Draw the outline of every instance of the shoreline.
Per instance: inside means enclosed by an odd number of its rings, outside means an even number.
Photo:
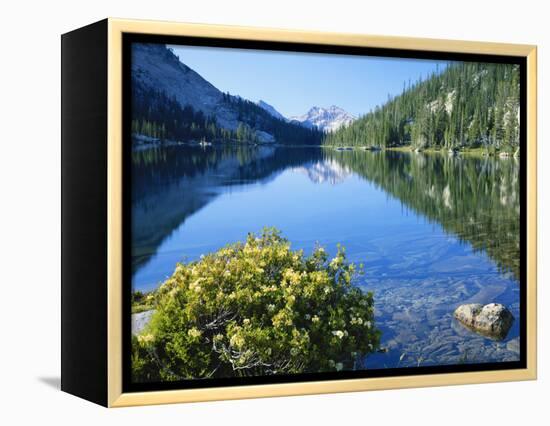
[[[324,146],[323,144],[322,148],[329,148],[339,152],[352,151],[369,151],[373,152],[388,151],[408,153],[414,154],[418,153],[423,154],[436,154],[453,156],[464,155],[478,157],[491,157],[504,159],[507,158],[516,158],[521,155],[518,149],[514,154],[507,151],[488,153],[485,148],[478,147],[476,148],[467,148],[449,152],[448,150],[439,148],[428,148],[417,151],[414,150],[411,145],[400,146],[396,147],[374,148],[367,146],[353,146],[349,147]]]
[[[275,142],[251,142],[232,140],[218,141],[198,141],[194,140],[184,141],[180,141],[167,139],[163,140],[142,135],[132,135],[132,151],[137,152],[150,149],[166,147],[182,146],[208,148],[213,148],[221,146],[261,147],[286,148],[314,148],[331,149],[339,152],[350,151],[369,151],[373,152],[386,151],[433,154],[445,154],[450,156],[461,155],[480,157],[517,158],[521,154],[518,147],[515,152],[501,151],[489,152],[486,148],[480,147],[471,148],[469,147],[459,149],[451,150],[435,147],[431,147],[419,150],[414,149],[412,145],[407,145],[387,147],[383,147],[371,145],[351,146],[319,145],[303,144],[305,145],[290,144],[283,144]]]

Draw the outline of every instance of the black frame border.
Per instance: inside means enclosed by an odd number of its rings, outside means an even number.
[[[221,387],[339,380],[477,372],[522,369],[527,369],[527,273],[527,107],[527,57],[500,55],[461,53],[450,52],[318,44],[184,36],[123,33],[122,42],[122,244],[122,384],[122,392],[136,392],[195,389]],[[404,59],[419,59],[476,62],[515,64],[520,66],[520,270],[520,361],[380,369],[337,372],[310,373],[287,375],[261,376],[245,378],[194,379],[170,382],[136,383],[131,382],[131,199],[131,80],[131,47],[133,43],[177,44],[190,46],[307,53],[333,54]]]

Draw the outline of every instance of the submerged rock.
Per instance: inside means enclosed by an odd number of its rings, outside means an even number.
[[[514,318],[510,311],[502,304],[492,303],[485,305],[474,303],[472,304],[465,304],[458,307],[454,313],[454,317],[463,324],[469,328],[481,334],[498,339],[503,339],[507,334],[514,320]]]
[[[506,348],[507,350],[515,353],[518,354],[520,353],[520,341],[519,337],[515,337],[517,338],[511,340],[506,344]]]

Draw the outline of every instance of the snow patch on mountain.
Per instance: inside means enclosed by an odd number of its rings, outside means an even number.
[[[301,123],[303,125],[310,128],[315,127],[326,132],[331,132],[337,130],[343,126],[347,126],[357,118],[339,107],[332,105],[331,107],[325,108],[314,106],[305,115],[291,117],[290,120]]]

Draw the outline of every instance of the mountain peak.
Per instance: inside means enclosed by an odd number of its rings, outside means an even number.
[[[347,125],[354,121],[356,117],[347,112],[343,109],[335,105],[332,105],[327,108],[316,106],[311,107],[307,113],[301,116],[292,117],[291,120],[296,121],[307,127],[316,127],[326,132],[331,132],[336,130],[345,125]]]

